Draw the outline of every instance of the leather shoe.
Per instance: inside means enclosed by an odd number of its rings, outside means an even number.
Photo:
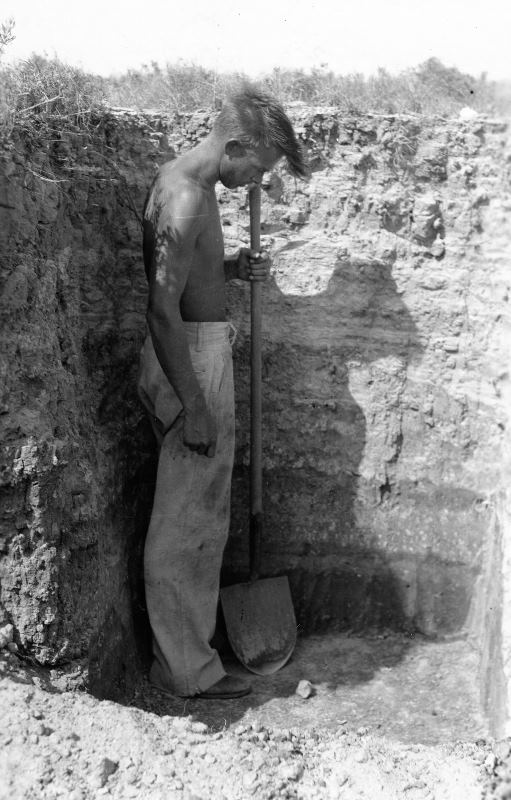
[[[193,696],[196,699],[233,699],[242,697],[248,695],[251,691],[251,687],[248,682],[240,678],[227,674],[225,676],[206,690]]]

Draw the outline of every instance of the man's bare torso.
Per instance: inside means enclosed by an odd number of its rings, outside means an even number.
[[[185,156],[166,164],[160,170],[149,192],[144,213],[144,260],[148,280],[158,261],[159,252],[170,250],[181,252],[189,247],[190,266],[187,279],[179,301],[182,321],[225,321],[225,311],[224,244],[217,201],[214,189],[203,189],[190,173],[190,160]],[[174,221],[184,213],[196,217],[187,242],[175,234]],[[165,269],[172,270],[172,254],[166,262]]]

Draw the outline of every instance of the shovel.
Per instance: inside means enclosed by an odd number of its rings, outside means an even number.
[[[259,579],[263,530],[262,486],[261,375],[261,284],[255,280],[251,285],[251,415],[250,482],[249,581],[221,589],[220,596],[229,642],[239,661],[251,672],[261,675],[269,675],[279,670],[290,658],[296,643],[296,623],[288,580],[286,576]],[[256,187],[249,192],[251,249],[260,250],[260,212],[261,200],[260,187]]]

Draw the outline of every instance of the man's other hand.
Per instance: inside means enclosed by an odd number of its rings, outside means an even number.
[[[269,254],[264,251],[260,251],[247,248],[241,248],[238,255],[237,264],[237,278],[248,281],[263,281],[268,278],[270,270],[270,261]]]
[[[200,455],[204,455],[211,458],[215,455],[216,448],[217,432],[216,425],[208,410],[203,397],[197,396],[192,402],[190,406],[184,410],[183,442],[186,447]]]

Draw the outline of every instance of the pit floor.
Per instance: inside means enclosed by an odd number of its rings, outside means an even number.
[[[436,642],[413,635],[389,634],[361,635],[333,634],[300,638],[291,661],[273,676],[263,677],[248,674],[252,681],[252,694],[239,700],[219,701],[169,698],[150,686],[145,678],[138,686],[130,704],[163,715],[189,715],[219,731],[233,725],[258,722],[269,727],[358,731],[363,728],[372,733],[400,742],[431,745],[474,740],[488,736],[487,722],[481,712],[477,681],[478,656],[466,640]],[[313,694],[306,700],[294,693],[300,680],[309,680],[313,686]],[[232,661],[224,664],[229,672],[248,675],[239,663]]]

